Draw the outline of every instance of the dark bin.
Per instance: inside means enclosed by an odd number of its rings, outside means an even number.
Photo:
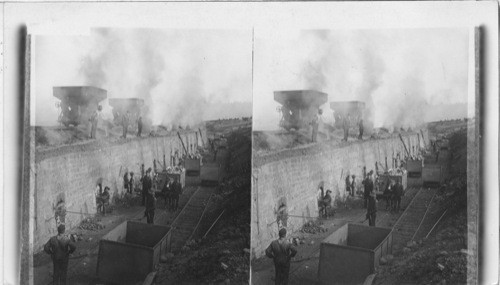
[[[220,165],[218,164],[212,164],[208,165],[204,165],[201,169],[200,177],[201,179],[201,184],[204,186],[217,186],[219,185],[220,175]]]
[[[346,224],[333,233],[322,242],[320,248],[320,259],[318,272],[320,284],[356,284],[363,283],[367,276],[373,273],[378,266],[380,258],[388,254],[392,253],[392,229],[373,227],[355,224]]]
[[[140,281],[143,281],[150,272],[154,271],[160,261],[160,257],[169,250],[170,238],[171,234],[170,227],[129,221],[121,224],[107,234],[100,240],[97,267],[97,275],[100,280],[117,284],[135,284]]]
[[[428,187],[430,186],[435,187],[440,186],[441,182],[442,174],[442,167],[439,165],[427,165],[423,168],[422,175],[423,185],[424,187]]]
[[[186,175],[189,176],[200,176],[201,160],[200,158],[186,158],[184,161],[184,167],[186,170]]]
[[[406,163],[406,168],[408,172],[408,177],[413,178],[420,178],[422,174],[423,162],[422,160],[407,160]]]

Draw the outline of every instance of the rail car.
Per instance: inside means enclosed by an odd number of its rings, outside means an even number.
[[[53,87],[53,96],[61,100],[57,104],[60,110],[58,121],[62,124],[67,127],[71,125],[76,126],[87,123],[93,112],[96,111],[101,101],[107,98],[107,91],[103,89],[91,86],[59,86],[57,87]]]
[[[420,178],[422,175],[422,170],[424,166],[424,160],[407,160],[406,163],[406,169],[408,172],[408,177],[413,178]]]
[[[288,131],[292,129],[299,130],[306,128],[310,125],[314,118],[318,113],[320,106],[326,103],[328,99],[328,95],[322,92],[311,90],[292,90],[288,91],[274,91],[274,100],[283,105],[277,109],[281,114],[279,126]]]
[[[427,165],[423,168],[422,173],[422,179],[423,185],[424,187],[435,186],[439,186],[441,185],[442,177],[442,167],[439,165]]]

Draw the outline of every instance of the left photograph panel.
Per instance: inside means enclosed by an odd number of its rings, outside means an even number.
[[[29,247],[29,257],[23,257],[23,271],[32,284],[190,284],[210,283],[248,284],[250,251],[250,186],[252,107],[252,30],[157,29],[92,27],[74,34],[51,34],[27,30],[27,76],[29,80],[26,100],[29,105],[29,128],[25,134],[31,146],[26,150],[30,170],[23,207],[29,207],[29,237],[22,242]]]

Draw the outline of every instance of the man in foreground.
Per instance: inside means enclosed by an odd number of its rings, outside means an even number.
[[[53,285],[59,285],[66,284],[68,264],[69,260],[69,255],[75,251],[76,247],[69,237],[65,233],[65,226],[66,225],[62,224],[57,227],[58,232],[58,236],[54,236],[44,245],[44,251],[48,254],[50,254],[53,262]]]
[[[282,228],[279,232],[279,239],[272,242],[266,250],[266,256],[274,260],[275,268],[275,285],[284,285],[288,284],[288,278],[290,266],[290,262],[291,258],[297,254],[297,250],[293,246],[293,245],[286,240],[286,229]]]

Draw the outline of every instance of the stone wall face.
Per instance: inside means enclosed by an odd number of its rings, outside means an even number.
[[[392,158],[398,154],[403,158],[405,153],[404,147],[399,137],[395,136],[389,139],[369,140],[334,146],[329,146],[327,142],[297,149],[287,150],[280,154],[274,153],[265,157],[254,157],[252,169],[252,255],[254,259],[263,255],[265,249],[273,239],[277,238],[278,230],[283,224],[290,233],[300,229],[304,223],[311,219],[318,217],[317,193],[320,184],[324,184],[324,190],[331,189],[333,199],[345,197],[345,179],[347,174],[356,176],[356,183],[360,188],[363,175],[363,167],[366,167],[366,171],[375,170],[375,162],[385,166],[386,156],[389,168],[392,168]],[[414,145],[416,150],[418,145],[424,148],[424,141],[415,133],[402,136],[411,153]],[[285,204],[288,217],[285,224],[281,221],[277,223],[279,209]],[[424,131],[425,143],[429,145],[429,139],[426,131]]]
[[[101,148],[83,151],[75,147],[75,151],[66,152],[60,155],[54,154],[49,157],[45,156],[35,162],[34,203],[34,251],[38,252],[49,238],[57,233],[56,224],[57,205],[62,200],[66,209],[65,222],[67,230],[77,227],[81,220],[89,215],[96,213],[95,191],[98,181],[102,181],[102,187],[108,186],[113,197],[119,197],[124,193],[123,178],[126,171],[133,172],[137,181],[140,177],[140,167],[143,163],[146,169],[153,166],[153,159],[163,164],[163,156],[165,155],[166,164],[170,166],[170,156],[177,151],[181,156],[184,152],[177,134],[169,136],[136,139],[120,144],[105,146]],[[188,150],[193,143],[193,150],[197,142],[202,147],[201,137],[194,131],[184,131],[181,136]],[[203,138],[206,138],[206,133],[203,133]],[[156,166],[161,169],[160,163]]]

